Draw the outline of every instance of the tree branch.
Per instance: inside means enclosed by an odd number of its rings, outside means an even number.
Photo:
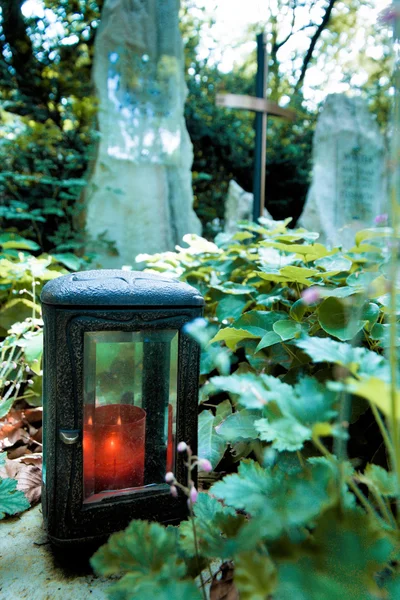
[[[301,87],[304,81],[305,75],[308,67],[312,59],[313,54],[317,43],[322,33],[327,26],[329,22],[333,8],[337,1],[338,0],[329,0],[322,20],[311,39],[310,45],[306,54],[304,58],[301,70],[300,76],[295,86],[294,90],[295,94]]]

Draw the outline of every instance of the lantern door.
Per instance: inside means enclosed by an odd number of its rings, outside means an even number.
[[[85,331],[84,338],[83,380],[84,384],[83,407],[83,504],[99,502],[107,498],[129,494],[156,486],[164,482],[166,472],[173,469],[176,426],[178,352],[178,331],[165,329],[143,331]]]

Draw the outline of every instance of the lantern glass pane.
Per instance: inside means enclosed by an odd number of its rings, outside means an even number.
[[[174,469],[177,389],[178,349],[178,331],[166,329],[136,332],[107,331],[99,332],[86,332],[84,336],[84,416],[83,439],[83,478],[84,502],[95,502],[111,496],[125,494],[165,482],[165,473]]]

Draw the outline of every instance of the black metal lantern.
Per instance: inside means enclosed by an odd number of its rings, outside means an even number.
[[[185,440],[196,450],[199,359],[199,347],[185,332],[183,325],[202,314],[203,300],[197,290],[186,284],[160,276],[139,272],[111,270],[97,270],[66,275],[47,283],[41,294],[44,323],[44,426],[43,515],[50,540],[57,544],[101,540],[113,532],[122,529],[134,518],[154,520],[165,523],[177,523],[187,515],[186,498],[173,498],[165,481],[165,473],[173,470],[178,480],[185,481],[184,458],[175,451],[176,441]]]

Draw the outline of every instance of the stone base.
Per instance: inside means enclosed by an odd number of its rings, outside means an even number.
[[[107,600],[106,590],[111,584],[110,579],[99,578],[94,575],[89,563],[90,554],[73,552],[71,557],[67,552],[53,549],[47,540],[44,530],[41,509],[40,505],[24,513],[20,517],[10,518],[0,522],[0,600]]]

